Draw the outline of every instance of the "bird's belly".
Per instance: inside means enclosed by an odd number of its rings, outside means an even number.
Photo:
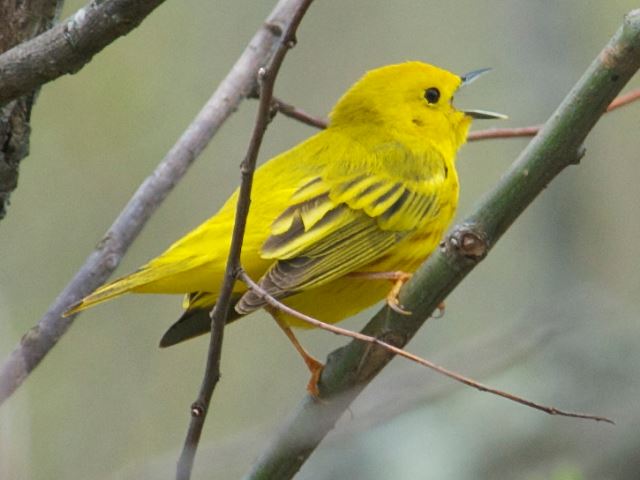
[[[300,312],[324,322],[333,324],[354,315],[384,298],[391,288],[390,282],[383,280],[371,280],[348,277],[343,277],[327,284],[305,291],[282,300],[283,303]],[[286,314],[279,313],[288,325],[301,328],[314,328],[310,324]]]

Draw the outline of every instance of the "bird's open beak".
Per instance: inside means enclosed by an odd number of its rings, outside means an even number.
[[[467,110],[460,110],[465,114],[475,119],[507,119],[508,116],[500,113],[483,110],[473,109]],[[491,70],[491,68],[485,68],[481,69],[475,70],[461,76],[462,82],[459,87],[467,86],[481,76]]]

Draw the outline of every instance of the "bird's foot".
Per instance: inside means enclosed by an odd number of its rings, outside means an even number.
[[[394,283],[386,298],[387,305],[396,312],[403,315],[411,315],[411,312],[407,310],[400,304],[398,296],[403,285],[411,279],[412,274],[406,272],[399,271],[395,272],[389,272],[395,275],[391,279]]]
[[[320,395],[318,384],[322,372],[324,368],[324,364],[311,356],[303,358],[311,374],[309,381],[306,388],[309,394],[316,399],[318,399]]]
[[[403,315],[411,315],[411,312],[403,308],[399,301],[398,296],[400,290],[405,283],[410,280],[413,274],[402,271],[384,271],[382,272],[354,272],[349,274],[349,276],[374,280],[388,280],[393,282],[393,286],[386,297],[386,302],[389,307],[396,312]]]

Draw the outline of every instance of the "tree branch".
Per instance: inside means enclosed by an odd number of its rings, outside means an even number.
[[[0,102],[0,220],[5,216],[11,194],[17,186],[20,161],[28,155],[31,129],[30,124],[30,115],[37,94],[36,90],[25,90],[24,94],[5,105]],[[2,22],[0,37],[0,52],[5,52],[13,47],[50,28],[62,3],[62,0],[26,0],[20,3],[13,0],[0,0],[0,18]],[[5,74],[0,66],[0,84]]]
[[[63,75],[79,71],[93,56],[115,40],[136,28],[146,16],[165,0],[106,0],[100,2],[92,1],[67,19],[29,41],[20,44],[0,55],[0,104],[3,104]]]
[[[155,170],[141,185],[99,243],[97,248],[87,259],[84,264],[46,312],[37,325],[26,333],[0,369],[0,405],[24,382],[30,373],[56,344],[72,324],[76,315],[66,318],[61,315],[73,304],[103,283],[115,269],[123,256],[146,222],[200,154],[224,122],[237,108],[240,102],[255,90],[255,72],[271,55],[280,37],[268,25],[282,23],[282,19],[289,18],[300,0],[280,0],[262,27],[254,36],[225,79]]]
[[[254,129],[247,153],[241,165],[241,177],[233,231],[223,284],[211,315],[212,320],[210,340],[204,376],[198,397],[191,407],[191,420],[177,467],[177,480],[186,480],[190,478],[196,452],[212,396],[220,376],[220,361],[224,327],[228,316],[233,288],[240,265],[240,257],[251,198],[252,183],[259,150],[267,127],[273,116],[272,101],[275,81],[287,51],[295,45],[297,29],[312,0],[299,0],[292,10],[290,18],[275,19],[267,23],[267,27],[281,36],[273,55],[266,64],[255,71],[258,76],[259,106]]]
[[[626,16],[623,24],[537,135],[528,145],[506,174],[464,222],[454,228],[443,243],[441,250],[433,254],[402,289],[399,301],[414,313],[408,318],[385,308],[378,312],[363,330],[364,334],[376,337],[398,347],[404,346],[422,325],[428,316],[477,264],[537,195],[566,167],[579,161],[583,154],[582,142],[610,103],[640,66],[640,10],[634,10]],[[251,479],[273,478],[288,479],[295,474],[350,404],[375,375],[392,359],[393,355],[378,347],[354,341],[330,354],[320,381],[321,403],[307,396],[257,462],[246,478]]]

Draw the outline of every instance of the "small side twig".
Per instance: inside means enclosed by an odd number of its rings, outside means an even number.
[[[279,98],[274,98],[274,108],[279,112],[288,117],[296,120],[302,123],[319,129],[323,129],[327,128],[328,122],[324,119],[312,115],[300,109],[289,103],[287,103]]]
[[[503,138],[533,137],[539,132],[543,125],[532,125],[534,126],[501,128],[495,128],[473,131],[468,134],[467,141],[469,142],[492,139]]]
[[[607,112],[610,112],[621,107],[625,106],[638,100],[640,100],[640,88],[631,91],[625,94],[619,96],[612,101],[607,108]]]
[[[317,319],[304,314],[284,304],[270,295],[255,282],[244,270],[239,270],[239,277],[244,283],[270,305],[313,326],[335,334],[351,338],[378,346],[394,354],[408,359],[461,383],[481,391],[493,394],[523,405],[554,415],[592,420],[615,424],[611,419],[602,416],[568,411],[537,403],[519,396],[497,389],[488,386],[468,377],[462,375],[379,339],[375,337],[356,332],[323,322]]]
[[[313,0],[300,0],[293,11],[290,21],[285,25],[268,24],[268,28],[281,34],[279,43],[269,62],[258,70],[259,106],[252,137],[245,157],[241,165],[241,181],[237,202],[234,226],[224,279],[217,301],[211,313],[211,334],[204,376],[197,399],[191,406],[191,418],[184,444],[178,463],[176,478],[180,480],[186,480],[190,478],[196,452],[213,393],[220,377],[220,362],[223,334],[230,306],[233,288],[240,265],[240,257],[249,209],[253,178],[259,150],[267,127],[272,118],[272,101],[275,81],[287,51],[295,45],[297,28]]]

